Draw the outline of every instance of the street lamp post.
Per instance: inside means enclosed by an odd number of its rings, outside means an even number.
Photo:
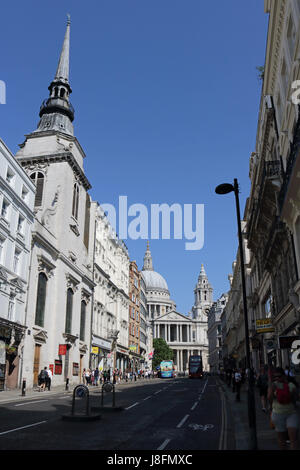
[[[245,334],[246,356],[246,364],[248,371],[248,418],[250,431],[251,449],[256,451],[257,447],[256,420],[255,403],[253,371],[251,367],[249,334],[247,302],[246,289],[245,276],[244,257],[240,215],[239,194],[239,187],[237,179],[234,179],[234,184],[225,183],[216,187],[215,192],[218,194],[226,194],[233,191],[235,195],[237,221],[238,229],[239,249],[241,265],[241,276],[242,284],[243,302],[244,312]]]

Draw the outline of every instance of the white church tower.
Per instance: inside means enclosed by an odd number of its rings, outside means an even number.
[[[40,118],[37,129],[28,135],[15,156],[36,186],[35,211],[36,219],[32,233],[32,253],[27,307],[26,312],[27,337],[24,348],[23,361],[24,366],[22,375],[27,381],[27,387],[36,384],[39,371],[46,366],[53,369],[53,385],[63,384],[68,379],[70,384],[81,382],[81,371],[89,366],[91,312],[92,306],[93,275],[92,270],[93,231],[90,213],[90,197],[87,192],[91,186],[84,173],[83,162],[85,154],[73,132],[74,110],[70,102],[71,89],[69,78],[70,20],[68,19],[63,45],[55,76],[49,87],[49,97],[42,103],[39,114]]]
[[[208,338],[207,334],[208,328],[208,314],[213,303],[213,289],[208,280],[203,264],[202,263],[200,273],[198,279],[197,285],[195,286],[194,293],[195,297],[194,304],[192,308],[192,318],[197,321],[198,326],[197,331],[198,336],[196,339],[201,346],[203,365],[206,370],[209,368],[208,363]]]

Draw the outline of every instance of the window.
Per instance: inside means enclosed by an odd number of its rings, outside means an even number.
[[[76,220],[78,219],[78,215],[79,197],[79,187],[77,183],[75,183],[73,189],[73,196],[72,211],[72,215]]]
[[[1,237],[0,237],[0,263],[4,264],[3,263],[4,257],[4,250],[5,238]]]
[[[67,291],[67,296],[66,311],[66,315],[65,332],[70,334],[71,332],[72,323],[72,319],[73,299],[73,291],[70,287]]]
[[[20,214],[18,220],[17,232],[21,234],[24,234],[24,227],[25,221],[24,216],[23,218]]]
[[[44,182],[44,177],[43,173],[39,172],[35,172],[30,175],[31,180],[34,182],[34,183],[36,187],[35,202],[35,207],[38,207],[42,205],[43,192]]]
[[[14,302],[10,300],[9,302],[8,309],[8,320],[10,321],[14,321]]]
[[[13,262],[13,271],[18,274],[20,265],[20,260],[21,252],[20,250],[16,248],[15,250]]]
[[[13,179],[15,175],[12,170],[8,167],[6,177],[6,181],[10,184],[12,184],[13,180]]]
[[[80,340],[83,341],[84,341],[85,337],[85,329],[86,311],[86,304],[83,300],[81,303],[81,309],[80,326]]]
[[[35,324],[39,326],[44,327],[44,322],[45,306],[46,298],[47,280],[48,280],[46,275],[43,272],[39,274],[38,279],[37,296],[36,305],[35,320]]]
[[[290,55],[291,59],[293,60],[294,51],[296,32],[295,34],[294,22],[293,24],[292,14],[289,19],[288,27],[287,32],[287,38]]]
[[[23,185],[22,192],[21,196],[24,201],[27,201],[27,198],[29,193],[28,189],[24,186]]]
[[[7,220],[8,219],[9,205],[10,205],[8,201],[4,199],[3,199],[1,212],[1,216]]]

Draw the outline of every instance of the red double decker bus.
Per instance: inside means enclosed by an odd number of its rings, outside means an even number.
[[[189,378],[203,378],[203,371],[202,356],[200,355],[191,355],[189,359]]]

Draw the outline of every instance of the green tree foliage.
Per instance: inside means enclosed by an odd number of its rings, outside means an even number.
[[[153,357],[152,366],[154,370],[163,360],[173,360],[174,355],[173,350],[169,347],[164,339],[160,338],[155,338],[153,341],[154,354]]]
[[[263,66],[257,66],[256,69],[258,72],[258,78],[263,81],[264,79],[265,67]]]

